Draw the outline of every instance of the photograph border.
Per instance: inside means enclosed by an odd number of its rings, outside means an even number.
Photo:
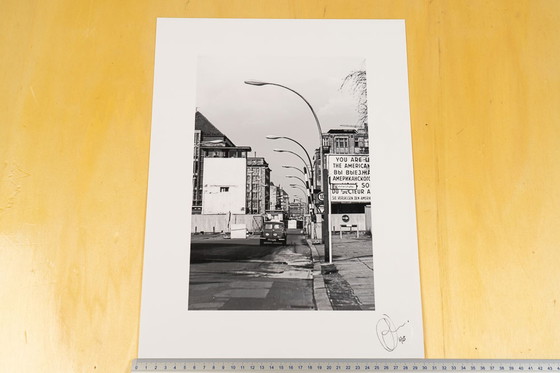
[[[158,19],[156,49],[153,108],[140,329],[139,358],[371,358],[418,358],[424,355],[409,108],[405,28],[403,20],[298,20]],[[255,53],[255,45],[261,55],[340,56],[364,56],[367,60],[369,116],[370,160],[372,175],[372,207],[376,311],[352,312],[270,312],[188,312],[186,308],[189,260],[190,202],[192,195],[191,167],[195,103],[196,59],[198,55]]]

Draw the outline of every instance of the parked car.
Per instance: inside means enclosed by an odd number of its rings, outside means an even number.
[[[287,237],[286,228],[283,222],[274,222],[270,221],[265,223],[260,237],[260,245],[264,245],[264,243],[269,242],[273,243],[277,242],[285,245],[287,241]]]

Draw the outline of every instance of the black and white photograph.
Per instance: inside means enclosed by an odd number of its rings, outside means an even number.
[[[364,58],[335,57],[243,56],[200,56],[197,62],[196,91],[196,111],[193,115],[194,142],[193,154],[189,296],[188,310],[375,310],[372,233],[366,62]]]
[[[191,19],[161,18],[157,25],[143,275],[139,357],[301,358],[342,357],[348,358],[424,356],[409,107],[405,25],[402,20]]]

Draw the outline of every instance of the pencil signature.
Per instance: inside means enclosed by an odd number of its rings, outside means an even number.
[[[405,322],[396,328],[395,325],[391,319],[387,314],[383,314],[382,318],[378,320],[376,327],[377,336],[381,344],[386,351],[391,352],[395,350],[398,346],[399,341],[402,345],[406,340],[406,336],[399,336],[398,331],[410,321]]]

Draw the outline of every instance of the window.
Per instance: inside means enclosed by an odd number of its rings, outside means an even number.
[[[220,192],[229,192],[229,187],[220,187]]]
[[[335,140],[335,153],[348,153],[349,151],[349,141],[348,137],[336,137]]]

